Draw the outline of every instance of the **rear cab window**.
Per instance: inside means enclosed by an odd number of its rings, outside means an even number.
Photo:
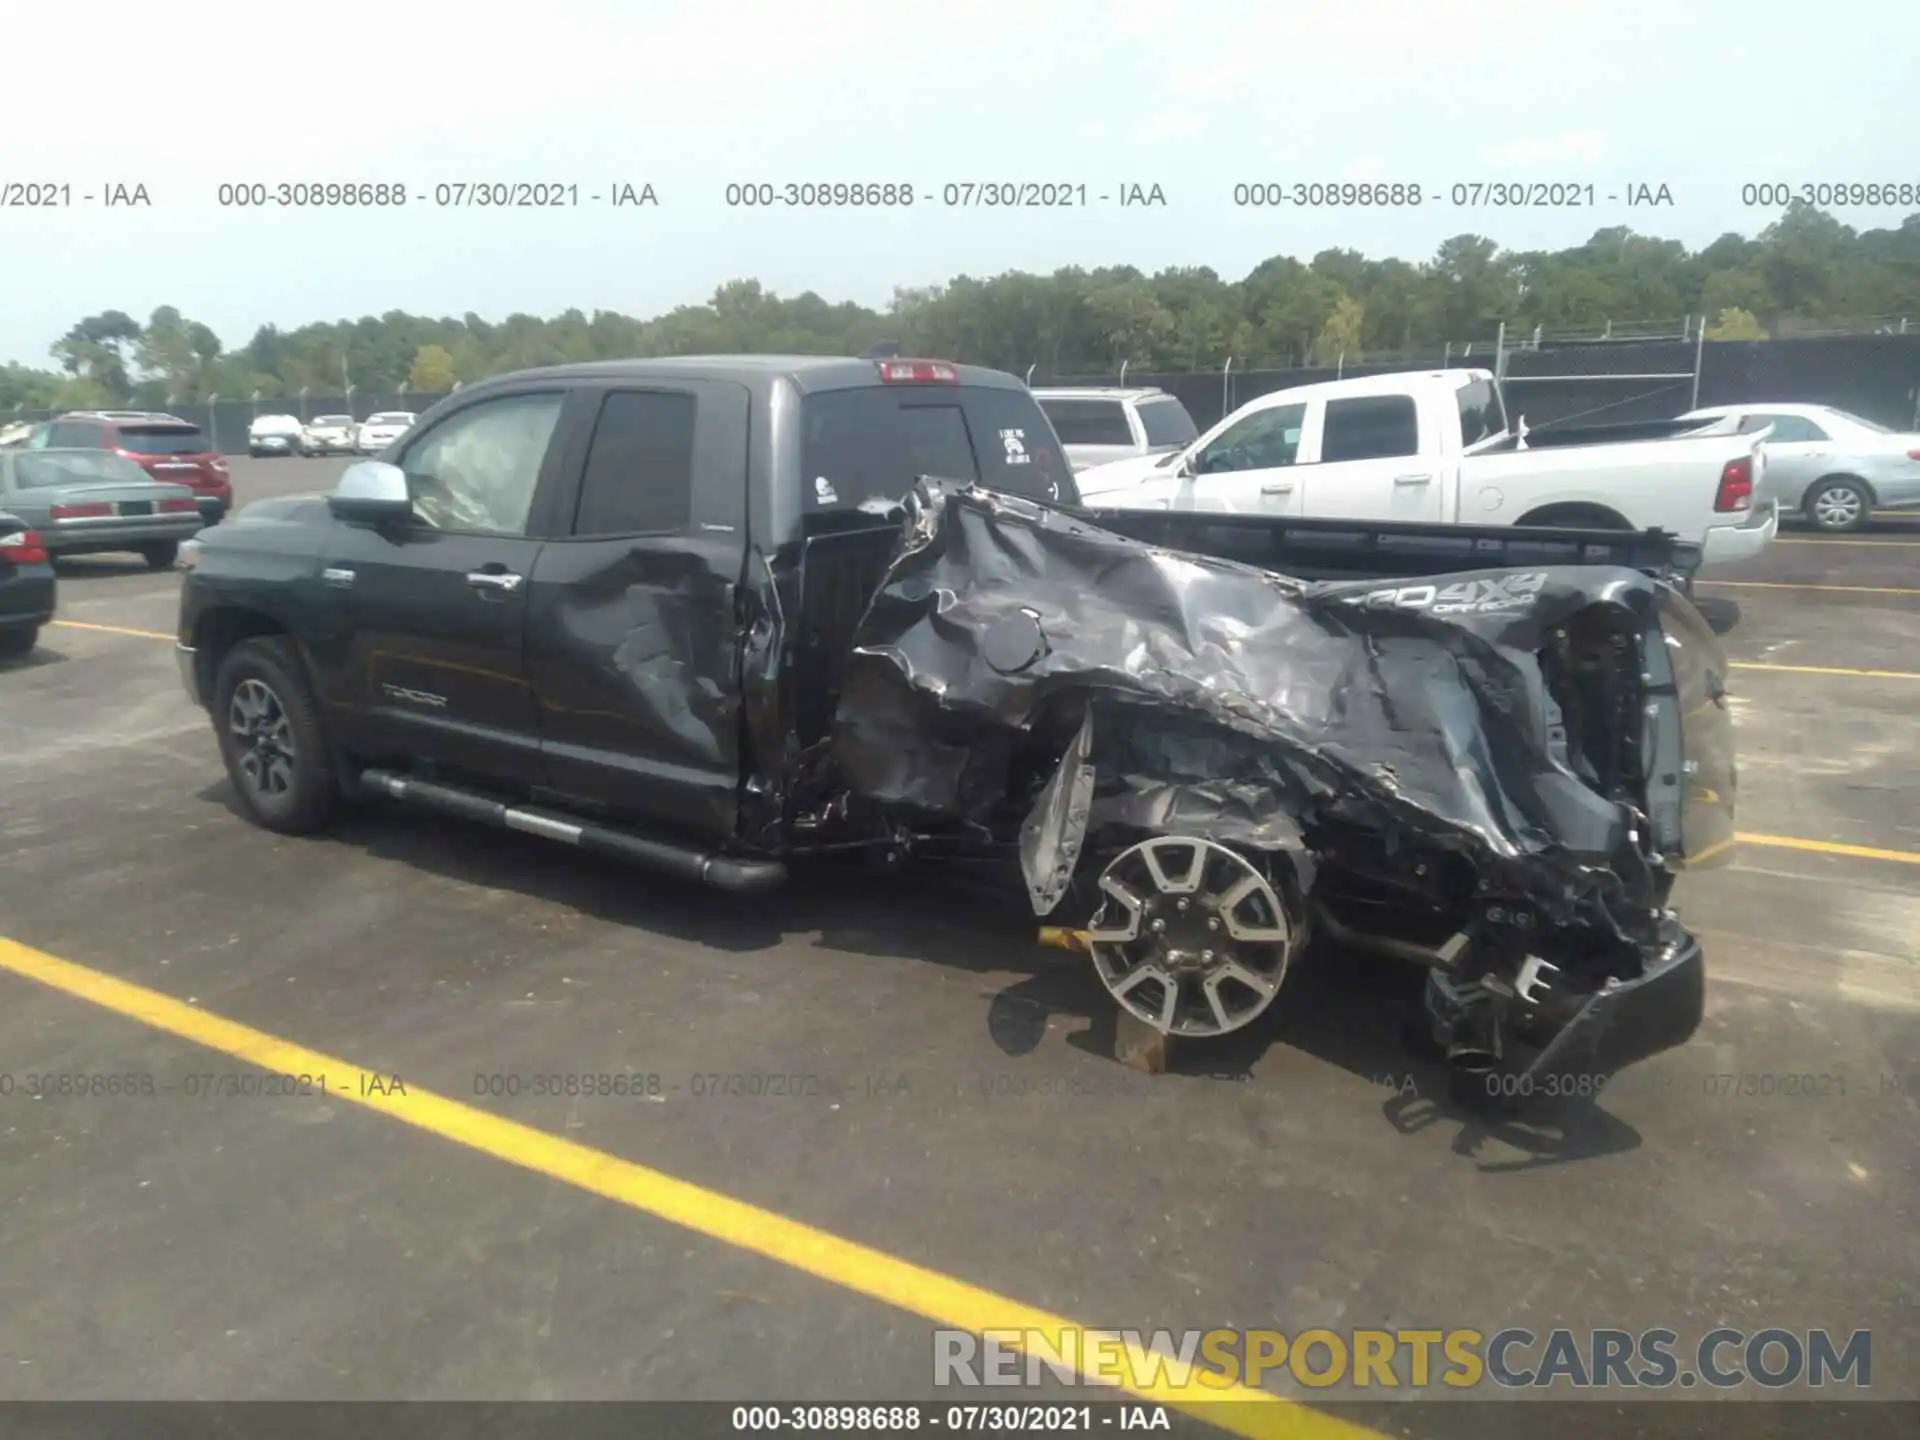
[[[1199,432],[1190,414],[1179,400],[1169,397],[1144,401],[1136,407],[1147,445],[1151,448],[1180,448],[1197,439]]]
[[[122,424],[116,428],[115,438],[118,448],[130,453],[146,455],[197,455],[207,453],[211,448],[204,433],[196,426],[180,424]]]
[[[1037,399],[1063,445],[1099,445],[1132,446],[1135,439],[1122,402],[1115,400],[1046,397]]]
[[[1047,503],[1078,504],[1070,469],[1051,427],[1031,393],[1022,389],[927,384],[923,385],[878,385],[808,394],[804,399],[802,454],[804,502],[808,514],[884,509],[900,504],[921,474],[968,483]]]

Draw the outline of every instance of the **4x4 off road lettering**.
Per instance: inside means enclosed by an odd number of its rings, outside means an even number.
[[[1372,591],[1356,602],[1372,608],[1399,608],[1429,610],[1436,614],[1488,613],[1508,609],[1523,608],[1533,603],[1549,577],[1543,572],[1532,572],[1491,579],[1480,579],[1443,585],[1424,584]]]

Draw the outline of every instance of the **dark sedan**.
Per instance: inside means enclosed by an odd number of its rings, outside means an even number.
[[[59,556],[117,551],[137,552],[156,570],[174,565],[180,542],[192,537],[204,524],[194,492],[188,486],[155,481],[137,463],[103,451],[42,449],[0,452],[0,505],[39,533],[45,549]]]
[[[0,509],[0,657],[24,656],[34,648],[40,628],[52,618],[56,603],[56,580],[50,557],[39,536],[15,515]]]

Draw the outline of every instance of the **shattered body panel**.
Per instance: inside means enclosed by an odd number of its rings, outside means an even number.
[[[1061,511],[981,490],[924,482],[909,504],[902,547],[858,631],[838,707],[834,758],[853,792],[925,824],[996,833],[1017,812],[1019,854],[1036,913],[1053,916],[1075,896],[1103,899],[1089,881],[1103,859],[1149,835],[1189,836],[1262,857],[1286,904],[1329,917],[1335,932],[1418,956],[1476,1005],[1563,1008],[1548,1043],[1600,993],[1651,977],[1689,944],[1665,902],[1685,855],[1731,834],[1732,754],[1718,646],[1679,593],[1635,570],[1574,566],[1427,577],[1417,582],[1305,582],[1238,563],[1141,544]]]

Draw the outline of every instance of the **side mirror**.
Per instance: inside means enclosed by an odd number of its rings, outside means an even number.
[[[404,518],[412,514],[413,503],[405,473],[398,466],[378,461],[362,461],[348,467],[326,499],[330,511],[341,520],[377,524]]]

